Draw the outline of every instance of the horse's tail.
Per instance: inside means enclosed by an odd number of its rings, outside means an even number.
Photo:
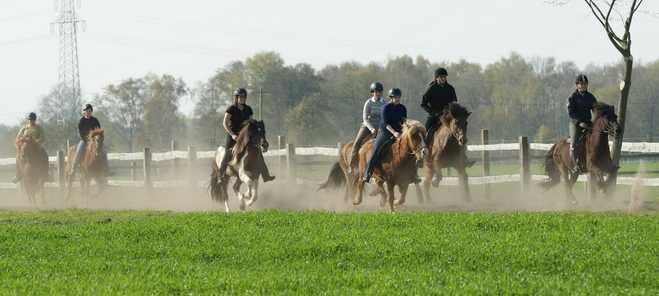
[[[332,165],[327,181],[319,185],[318,192],[322,189],[329,189],[333,191],[346,185],[347,181],[345,177],[344,173],[338,161]]]
[[[558,143],[555,143],[546,154],[544,162],[541,169],[549,178],[542,181],[542,182],[538,185],[546,190],[555,186],[559,183],[561,179],[560,174],[558,167],[555,162],[553,156]]]

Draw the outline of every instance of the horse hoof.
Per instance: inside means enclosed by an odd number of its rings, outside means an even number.
[[[468,203],[474,202],[473,201],[473,200],[470,194],[468,194],[464,196],[464,201]]]
[[[405,201],[403,200],[402,202],[400,199],[396,199],[398,200],[395,200],[393,204],[394,206],[398,206],[404,204]]]
[[[380,201],[380,206],[383,207],[387,204],[387,200],[383,198],[381,198]]]
[[[354,199],[356,200],[353,201],[353,205],[357,205],[361,204],[361,200]]]
[[[240,210],[243,211],[245,210],[245,202],[241,200],[240,204],[239,205]]]
[[[433,179],[431,183],[433,187],[437,188],[438,187],[440,182],[439,180],[435,178],[436,179]]]

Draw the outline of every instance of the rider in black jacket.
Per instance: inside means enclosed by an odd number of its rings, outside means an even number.
[[[579,160],[584,146],[580,139],[585,130],[585,128],[592,127],[591,112],[594,103],[597,103],[597,99],[588,90],[588,79],[584,74],[579,74],[575,80],[576,90],[567,98],[566,105],[567,112],[570,118],[569,128],[571,144],[570,151],[570,157],[575,164],[572,172],[575,174],[580,174]]]

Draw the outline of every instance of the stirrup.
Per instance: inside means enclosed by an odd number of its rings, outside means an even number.
[[[369,183],[370,181],[371,175],[364,175],[364,178],[363,176],[362,180],[364,183]]]

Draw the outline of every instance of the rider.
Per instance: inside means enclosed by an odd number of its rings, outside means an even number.
[[[446,81],[448,74],[446,69],[442,67],[438,67],[434,73],[435,79],[431,82],[423,95],[422,99],[421,108],[428,113],[425,125],[427,132],[427,144],[432,150],[433,139],[435,131],[438,130],[441,125],[440,117],[442,114],[444,108],[448,106],[451,102],[457,102],[457,96],[454,87]],[[470,168],[476,161],[470,161],[464,153],[465,165]]]
[[[93,108],[91,104],[86,104],[83,108],[84,115],[79,121],[78,126],[79,132],[81,139],[77,147],[76,153],[73,159],[73,164],[71,168],[70,176],[75,176],[77,167],[82,159],[80,156],[82,152],[88,144],[87,139],[89,132],[97,128],[101,128],[101,125],[97,118],[92,116]],[[102,149],[102,153],[104,158],[105,166],[105,176],[110,176],[115,175],[109,169],[109,164],[107,154],[103,146]]]
[[[389,90],[388,95],[390,102],[384,105],[381,112],[381,118],[377,135],[373,148],[366,167],[364,171],[363,182],[369,182],[372,174],[378,161],[378,156],[385,143],[393,137],[398,138],[400,137],[402,130],[402,123],[407,119],[407,110],[405,106],[400,103],[402,95],[402,91],[398,88],[394,87]]]
[[[362,140],[372,133],[377,134],[378,126],[381,119],[381,112],[382,108],[387,102],[382,98],[383,86],[380,82],[373,82],[370,86],[370,92],[373,96],[365,102],[363,109],[363,122],[355,139],[350,154],[349,173],[352,174],[359,161],[358,154],[359,150],[362,146]]]
[[[253,113],[252,108],[246,104],[247,92],[245,88],[238,88],[233,91],[234,103],[227,108],[223,122],[223,126],[227,133],[225,148],[225,153],[219,166],[219,174],[218,182],[222,182],[227,169],[228,163],[232,156],[232,153],[229,153],[231,148],[236,144],[236,140],[244,122],[253,118]],[[262,175],[264,182],[275,180],[275,176],[269,173],[266,163],[262,155],[261,154],[262,170]]]
[[[37,116],[35,112],[30,112],[27,117],[28,123],[22,126],[19,131],[16,140],[28,134],[33,134],[40,144],[43,144],[45,141],[45,133],[40,125],[36,124]],[[49,163],[48,155],[42,145],[42,159],[44,167],[49,168]],[[17,169],[17,174],[12,178],[12,182],[16,183],[21,180],[22,176],[18,170],[18,158],[16,163]],[[49,169],[46,172],[46,182],[53,182],[53,181],[49,174]]]
[[[593,124],[591,120],[591,111],[593,108],[593,104],[597,102],[595,96],[588,91],[588,79],[584,74],[579,74],[575,80],[576,90],[567,98],[566,105],[567,112],[570,118],[569,128],[571,145],[569,154],[571,159],[574,163],[573,174],[580,174],[579,159],[583,151],[582,150],[583,145],[579,140],[587,127],[592,127]]]

